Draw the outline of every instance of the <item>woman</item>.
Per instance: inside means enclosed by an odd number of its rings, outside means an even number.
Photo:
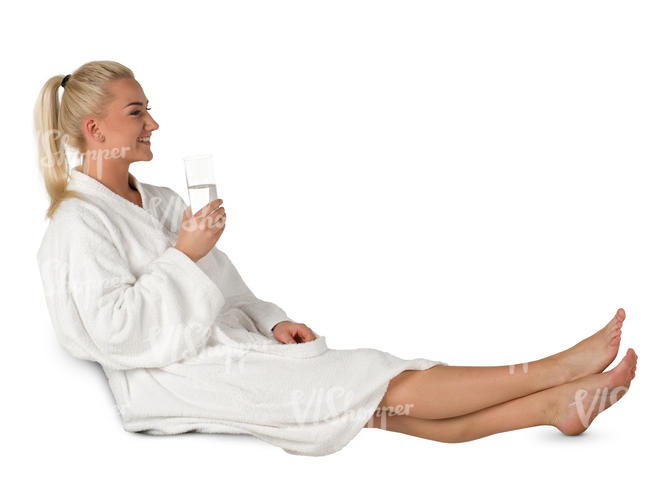
[[[463,367],[421,358],[405,360],[375,349],[336,350],[328,348],[324,338],[302,323],[293,322],[279,306],[260,300],[249,290],[227,255],[214,246],[225,229],[226,212],[219,198],[193,215],[180,196],[169,188],[139,182],[129,171],[131,162],[152,160],[151,138],[158,125],[149,113],[148,100],[130,69],[114,61],[96,61],[85,64],[70,75],[51,77],[42,88],[35,110],[41,169],[50,198],[49,223],[37,256],[52,323],[62,346],[75,357],[100,362],[108,379],[125,429],[153,434],[172,434],[190,431],[252,434],[293,454],[324,455],[340,450],[364,427],[375,427],[445,442],[467,441],[492,434],[537,425],[552,425],[567,435],[583,432],[600,412],[618,400],[628,389],[635,372],[637,356],[631,348],[615,369],[602,373],[617,355],[625,312],[621,308],[604,328],[566,351],[529,363],[494,367]],[[69,170],[63,144],[81,152],[82,164]]]

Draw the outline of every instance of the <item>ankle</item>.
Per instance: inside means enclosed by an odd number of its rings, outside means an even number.
[[[543,414],[544,425],[549,425],[558,428],[560,409],[560,400],[563,399],[561,392],[563,388],[559,386],[547,390],[547,396],[545,400]]]
[[[554,381],[554,385],[561,385],[575,380],[573,372],[570,365],[561,354],[555,354],[547,358],[549,371]]]

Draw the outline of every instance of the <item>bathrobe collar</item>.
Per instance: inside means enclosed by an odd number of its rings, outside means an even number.
[[[142,208],[136,204],[117,194],[94,178],[73,167],[70,171],[70,180],[67,188],[81,193],[95,200],[105,203],[113,209],[119,209],[120,212],[134,221],[137,220],[152,229],[156,234],[161,232],[173,243],[175,236],[171,226],[166,226],[166,222],[158,218],[155,212],[157,190],[150,193],[148,184],[142,184],[130,172],[128,173],[129,183],[137,189],[142,199]],[[154,198],[154,204],[152,205],[152,194]]]
[[[135,187],[141,196],[142,202],[142,208],[136,204],[117,194],[96,179],[73,167],[70,171],[70,181],[68,188],[84,192],[93,193],[108,199],[119,203],[127,209],[136,209],[140,211],[147,211],[148,203],[148,198],[147,194],[138,180],[128,171],[129,183]]]

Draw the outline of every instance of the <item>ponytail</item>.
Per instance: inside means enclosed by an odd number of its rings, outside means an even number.
[[[70,169],[66,153],[66,146],[84,153],[86,148],[85,137],[82,129],[84,120],[90,116],[103,117],[112,96],[106,89],[106,83],[119,78],[133,78],[135,74],[128,68],[114,61],[94,61],[85,64],[71,74],[65,84],[65,88],[60,87],[65,75],[59,75],[49,78],[40,91],[34,110],[34,122],[37,138],[39,167],[51,202],[45,216],[50,219],[64,200],[71,198],[86,200],[84,196],[67,188],[70,177]],[[59,88],[63,93],[60,103],[58,96]]]

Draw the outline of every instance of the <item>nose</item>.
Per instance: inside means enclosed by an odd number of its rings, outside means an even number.
[[[147,122],[147,129],[151,131],[157,130],[159,127],[158,123],[149,115],[149,118]]]

